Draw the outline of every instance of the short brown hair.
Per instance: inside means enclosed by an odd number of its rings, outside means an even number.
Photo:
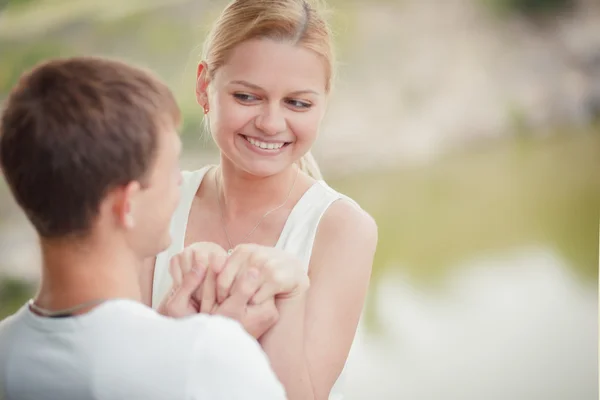
[[[149,72],[120,61],[91,57],[77,57],[47,61],[24,73],[9,95],[0,119],[0,164],[11,191],[40,236],[46,238],[57,238],[88,233],[99,211],[100,204],[109,190],[136,180],[143,181],[156,158],[159,129],[169,123],[179,125],[180,115],[176,100],[167,86]]]

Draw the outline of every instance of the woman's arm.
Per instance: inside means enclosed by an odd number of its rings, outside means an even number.
[[[333,204],[324,216],[319,226],[311,259],[309,273],[310,287],[306,293],[286,299],[277,299],[280,319],[260,340],[263,348],[270,358],[273,367],[286,389],[290,399],[326,399],[345,364],[356,330],[367,292],[378,237],[375,221],[366,213],[344,200]]]

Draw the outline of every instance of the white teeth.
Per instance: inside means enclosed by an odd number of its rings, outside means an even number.
[[[286,143],[280,142],[282,143],[268,143],[259,141],[250,137],[245,136],[246,140],[250,143],[256,147],[263,149],[274,150],[280,149]]]

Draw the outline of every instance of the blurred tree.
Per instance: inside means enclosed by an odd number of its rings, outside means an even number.
[[[534,17],[559,12],[565,11],[575,6],[576,0],[485,0],[495,9],[503,13],[511,13],[516,12],[527,16]]]
[[[4,43],[0,41],[0,48],[2,51],[2,57],[4,62],[0,65],[0,100],[7,94],[10,89],[16,82],[19,76],[26,70],[32,67],[38,63],[51,57],[60,56],[69,53],[64,47],[55,41],[41,39],[34,42],[24,43]]]
[[[17,7],[21,5],[30,3],[37,0],[0,0],[0,9],[9,6],[13,7]]]

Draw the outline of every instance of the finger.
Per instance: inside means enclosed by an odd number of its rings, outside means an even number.
[[[248,305],[246,314],[244,318],[244,326],[251,335],[257,339],[258,339],[279,320],[279,313],[273,298],[270,299],[259,305],[249,306]]]
[[[255,268],[249,268],[242,274],[239,277],[234,284],[228,299],[231,299],[231,303],[238,305],[238,304],[246,306],[250,299],[256,292],[259,288],[261,284],[260,275],[260,271]]]
[[[242,260],[248,260],[252,257],[255,252],[256,245],[244,243],[239,245],[234,248],[231,254],[224,252],[224,256],[221,263],[221,268],[215,267],[215,271],[218,275],[223,271],[232,260],[238,260],[236,262],[242,262]]]
[[[210,269],[207,269],[206,276],[204,283],[202,286],[203,290],[202,289],[201,305],[200,312],[205,313],[210,313],[213,309],[216,303],[216,275],[214,271]]]
[[[204,281],[196,290],[192,295],[192,299],[194,299],[195,303],[197,303],[199,307],[198,307],[200,310],[201,301],[203,294],[204,287],[208,278],[208,275],[209,271],[207,268],[206,272],[206,276],[204,277]]]
[[[194,249],[188,247],[181,253],[181,257],[180,266],[182,270],[182,274],[184,275],[190,271],[192,270],[192,269],[195,265],[194,253]]]
[[[216,263],[220,260],[224,260],[227,258],[227,254],[225,250],[220,246],[215,243],[209,242],[198,242],[193,244],[188,247],[193,252],[195,257],[200,259],[206,266],[212,268],[212,264]]]
[[[191,271],[184,275],[182,283],[176,290],[168,305],[170,312],[176,315],[183,315],[188,305],[193,294],[203,282],[206,273],[206,269],[193,268]]]
[[[206,280],[208,279],[208,268],[206,268],[207,264],[204,259],[201,253],[196,249],[194,245],[189,246],[190,254],[192,258],[193,262],[192,266],[198,268],[202,269],[202,268],[206,269],[206,275],[204,278],[204,282],[195,292],[193,296],[200,303],[202,298],[204,288],[206,284]]]
[[[161,301],[158,308],[159,313],[163,314],[164,315],[169,315],[168,311],[168,309],[166,313],[165,311],[172,298],[175,294],[177,290],[177,287],[173,285],[169,291],[164,297]]]
[[[259,305],[270,299],[273,299],[277,294],[281,292],[281,288],[279,286],[276,282],[269,281],[264,283],[252,297],[248,303],[254,305]]]
[[[218,274],[216,283],[217,297],[217,301],[221,304],[229,295],[237,275],[239,274],[242,267],[246,262],[248,258],[247,253],[240,252],[234,253],[226,260],[224,268]]]
[[[173,281],[174,286],[179,287],[182,283],[182,275],[180,266],[179,261],[179,254],[174,256],[173,256],[170,261],[169,267],[169,271]]]
[[[207,311],[207,306],[212,307],[216,300],[216,289],[214,288],[216,279],[215,275],[212,271],[211,266],[215,261],[220,259],[222,254],[222,258],[224,259],[225,252],[221,247],[213,243],[205,242],[201,242],[190,246],[193,265],[196,266],[206,268],[207,271],[204,283],[198,290],[195,295],[201,305],[205,299],[207,303],[202,312],[206,312],[210,311],[210,307]]]
[[[244,274],[237,279],[230,296],[226,298],[217,312],[217,313],[229,316],[235,319],[240,320],[246,309],[247,304],[250,298],[255,294],[259,287],[260,283],[260,275],[258,270],[254,268],[249,268]]]
[[[195,311],[198,313],[200,312],[200,303],[192,296],[190,299],[190,303]]]
[[[219,247],[219,249],[210,253],[209,268],[213,270],[218,275],[224,268],[229,256],[223,249]]]

